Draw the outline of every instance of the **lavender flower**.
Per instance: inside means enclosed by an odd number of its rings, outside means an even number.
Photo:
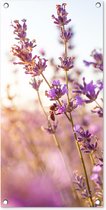
[[[96,106],[93,111],[92,109],[91,112],[96,114],[100,117],[103,117],[103,108],[102,107],[98,107]]]
[[[47,65],[46,62],[48,61],[44,58],[41,59],[38,55],[36,58],[35,64],[33,70],[33,76],[38,76],[39,75],[46,69]]]
[[[96,100],[102,88],[102,87],[97,84],[93,84],[93,81],[89,82],[91,83],[86,83],[85,80],[85,78],[83,78],[83,85],[76,83],[74,83],[74,86],[75,90],[74,88],[73,93],[76,93],[85,95],[88,99],[83,101],[87,102],[85,103],[90,103]]]
[[[17,37],[15,38],[18,40],[22,39],[22,40],[26,38],[27,32],[26,34],[27,28],[26,21],[24,18],[22,21],[22,26],[19,22],[19,20],[15,20],[14,22],[14,26],[12,23],[12,25],[14,29],[14,33]]]
[[[103,71],[103,54],[102,53],[97,51],[98,50],[93,50],[91,54],[91,57],[93,57],[94,61],[90,61],[92,62],[86,61],[84,60],[85,65],[88,66],[92,65],[93,67],[102,71]]]
[[[35,90],[38,91],[40,86],[43,81],[44,80],[38,80],[38,82],[35,78],[31,80],[33,81],[31,82],[30,83]]]
[[[82,106],[83,105],[85,101],[78,95],[74,98],[76,98],[76,102],[77,106]]]
[[[67,25],[71,20],[72,19],[67,19],[67,17],[68,13],[66,11],[65,6],[66,8],[66,3],[61,4],[63,5],[58,5],[56,6],[57,10],[57,16],[56,18],[53,14],[52,17],[54,19],[54,23],[61,27],[62,26]]]
[[[57,100],[63,96],[63,95],[67,94],[67,85],[66,84],[62,86],[63,85],[61,85],[59,80],[55,80],[52,82],[52,86],[50,90],[45,92],[46,96],[50,98],[50,100]]]
[[[59,43],[63,45],[65,44],[63,43],[67,43],[68,50],[69,49],[73,49],[74,47],[72,43],[72,39],[74,34],[73,32],[73,28],[72,27],[68,27],[66,30],[64,26],[64,28],[62,27],[60,28],[57,28],[60,30],[61,29],[59,38]]]
[[[32,55],[31,50],[30,50],[25,47],[24,47],[23,43],[21,46],[15,45],[12,47],[12,51],[13,55],[19,58],[20,60],[20,62],[14,62],[14,64],[21,64],[25,65],[27,63],[32,61]]]
[[[90,177],[92,181],[94,181],[95,184],[100,188],[101,188],[103,184],[102,181],[101,174],[102,170],[102,167],[99,163],[93,167],[92,173],[91,177]]]
[[[87,130],[85,131],[81,126],[77,125],[74,127],[75,132],[76,132],[78,137],[77,138],[77,139],[80,144],[81,150],[85,152],[83,153],[89,153],[94,152],[97,148],[97,138],[94,142],[93,139],[94,141],[92,134]]]
[[[73,98],[75,99],[71,99],[69,105],[66,101],[62,100],[61,99],[61,104],[57,102],[55,103],[51,106],[50,107],[50,113],[52,111],[54,115],[58,115],[66,113],[70,113],[75,110],[78,106],[82,105],[83,101],[82,103],[82,99],[81,99]]]
[[[61,103],[61,104],[57,102],[55,105],[55,107],[53,106],[51,107],[54,107],[53,111],[54,111],[56,115],[67,113],[67,112],[70,113],[75,110],[78,106],[82,105],[83,101],[82,98],[81,100],[79,96],[79,98],[75,97],[77,98],[71,99],[69,105],[66,101],[62,100]]]
[[[40,56],[34,55],[33,57],[33,48],[36,46],[35,41],[36,40],[29,41],[31,40],[26,37],[27,34],[26,33],[27,29],[26,20],[22,20],[23,23],[21,25],[18,20],[15,20],[14,23],[14,25],[12,25],[14,29],[14,35],[15,33],[18,37],[17,39],[19,40],[18,45],[14,45],[12,48],[12,51],[13,55],[19,58],[19,62],[14,62],[14,64],[20,64],[24,66],[25,72],[27,74],[31,74],[33,76],[38,76],[46,69],[47,65],[47,60],[44,58],[40,58]]]
[[[76,58],[72,57],[62,58],[60,56],[59,60],[60,58],[61,63],[62,64],[57,67],[64,69],[66,71],[67,71],[72,68],[73,68],[74,64],[74,59]]]
[[[44,130],[48,132],[50,134],[55,134],[58,126],[58,123],[56,122],[52,122],[52,124],[49,120],[48,123],[48,127],[44,127],[46,128],[42,127],[43,129]]]
[[[73,34],[70,28],[69,27],[66,31],[65,29],[61,31],[61,35],[60,36],[63,41],[64,39],[65,44],[67,42],[72,38]]]
[[[98,79],[97,84],[98,88],[101,90],[103,90],[103,81],[99,80]]]
[[[80,194],[83,199],[86,199],[90,197],[89,193],[86,186],[85,178],[83,176],[79,176],[77,172],[75,173],[74,174],[74,180],[75,188]]]

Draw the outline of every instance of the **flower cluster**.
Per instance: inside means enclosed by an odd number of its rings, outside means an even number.
[[[90,196],[87,189],[85,179],[82,175],[79,176],[77,172],[75,173],[74,174],[74,180],[75,188],[79,193],[80,191],[80,195],[81,195],[83,199],[86,199],[90,197]]]
[[[61,30],[60,38],[65,41],[66,44],[70,39],[71,39],[73,35],[72,28],[68,28],[68,29]],[[60,42],[61,42],[61,41],[60,40]]]
[[[67,94],[67,87],[65,83],[65,85],[61,85],[59,80],[54,80],[52,83],[52,88],[51,86],[50,90],[45,92],[46,96],[50,98],[50,100],[57,100],[63,96],[63,95]]]
[[[69,103],[67,103],[67,102],[62,100],[61,103],[62,104],[57,104],[57,106],[58,114],[68,113],[66,112],[71,113],[73,111],[79,106],[83,104],[83,100],[79,97],[78,96],[76,97],[71,99]]]
[[[92,113],[96,113],[99,117],[103,117],[103,108],[101,107],[96,106],[93,110],[91,110]]]
[[[61,57],[59,58],[61,62],[61,65],[58,65],[58,67],[64,69],[65,71],[69,71],[68,70],[73,68],[74,64],[74,59],[76,58],[72,57],[68,57],[62,58]]]
[[[34,61],[34,65],[32,71],[33,76],[40,76],[38,75],[42,74],[43,70],[44,72],[47,66],[47,60],[45,58],[41,58],[38,56],[37,55]],[[29,68],[27,72],[26,70],[26,73],[29,72]]]
[[[86,102],[84,103],[90,103],[96,100],[100,92],[103,88],[103,86],[101,85],[95,84],[94,85],[93,80],[91,82],[87,83],[85,82],[85,78],[83,78],[83,85],[82,85],[78,83],[74,83],[74,88],[73,93],[81,94],[86,96],[88,99],[83,100]]]
[[[27,32],[26,34],[27,28],[26,21],[24,18],[22,21],[22,26],[17,19],[16,21],[15,19],[14,23],[15,25],[12,24],[12,25],[14,29],[14,34],[18,37],[14,38],[18,40],[22,39],[22,40],[26,38]]]
[[[85,65],[88,66],[92,65],[93,67],[100,70],[101,71],[103,71],[103,54],[102,53],[97,51],[98,50],[93,50],[91,54],[91,58],[92,56],[94,61],[86,61],[84,60]]]
[[[14,62],[14,64],[20,64],[24,66],[25,72],[27,74],[31,74],[33,76],[38,76],[46,69],[47,65],[47,60],[44,58],[40,58],[40,56],[34,55],[33,57],[33,48],[35,48],[36,47],[35,40],[29,41],[31,40],[27,38],[27,30],[26,19],[22,20],[22,24],[17,20],[14,21],[14,25],[13,23],[12,25],[14,29],[14,34],[18,37],[16,38],[18,41],[18,45],[14,45],[12,48],[12,54],[18,58],[19,58],[19,60],[18,62]]]
[[[30,81],[30,83],[35,90],[38,91],[40,86],[43,81],[44,80],[38,80],[38,81],[34,78],[33,78],[31,83]]]
[[[42,129],[48,132],[50,134],[55,134],[58,126],[58,123],[56,122],[50,123],[52,122],[48,121],[48,126]]]
[[[95,185],[96,184],[98,188],[101,188],[103,184],[101,176],[102,168],[103,166],[99,164],[96,165],[95,164],[92,171],[91,180],[94,181]]]
[[[96,151],[97,147],[97,140],[98,139],[94,140],[92,134],[87,130],[85,131],[81,126],[77,125],[74,127],[74,130],[77,134],[77,140],[80,144],[81,150],[85,153],[90,153]]]
[[[63,5],[59,5],[55,6],[57,7],[57,16],[56,18],[53,14],[52,17],[54,19],[54,23],[61,27],[62,26],[67,25],[71,20],[72,19],[67,19],[67,17],[68,13],[66,11],[65,6],[66,8],[66,3],[61,4]]]

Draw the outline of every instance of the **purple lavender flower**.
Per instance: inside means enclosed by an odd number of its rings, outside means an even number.
[[[44,58],[41,59],[39,56],[36,56],[35,64],[33,70],[33,76],[38,76],[39,75],[46,69],[47,65],[46,62],[48,61]]]
[[[93,111],[92,109],[91,112],[96,114],[100,117],[103,117],[103,108],[101,107],[95,107]]]
[[[33,81],[31,82],[30,83],[35,90],[38,91],[40,86],[43,81],[44,80],[38,80],[38,82],[35,78],[31,80]]]
[[[83,101],[83,100],[77,97],[72,99],[71,99],[69,104],[65,101],[62,100],[60,105],[57,101],[56,105],[56,109],[54,110],[56,115],[67,113],[67,112],[70,113],[75,110],[78,106],[82,105]]]
[[[22,21],[22,26],[19,22],[19,20],[15,20],[14,22],[14,26],[12,23],[12,25],[14,29],[14,33],[17,37],[16,38],[17,40],[24,39],[25,39],[27,34],[26,35],[27,28],[26,21],[24,18]]]
[[[77,106],[82,106],[83,105],[85,101],[78,95],[74,98],[76,98],[76,102]]]
[[[63,41],[64,39],[65,44],[67,42],[72,38],[73,34],[70,28],[69,27],[66,31],[65,29],[61,31],[61,35],[60,36]]]
[[[48,127],[42,128],[50,134],[55,134],[58,126],[58,123],[56,122],[52,122],[52,124],[49,120],[48,123]]]
[[[52,82],[52,86],[50,90],[45,92],[46,96],[50,98],[50,100],[57,100],[63,96],[63,95],[67,94],[67,85],[66,84],[62,86],[63,85],[61,85],[59,80],[55,80]]]
[[[74,88],[73,93],[76,93],[85,95],[88,99],[83,101],[87,102],[85,103],[90,103],[96,100],[101,90],[101,86],[100,86],[97,84],[93,84],[93,81],[89,82],[91,83],[86,83],[85,80],[85,78],[83,78],[83,85],[76,83],[74,83],[74,86],[75,90]]]
[[[98,79],[97,84],[98,87],[101,91],[103,88],[103,81],[99,80]]]
[[[44,71],[47,66],[47,60],[44,58],[40,58],[39,56],[35,55],[34,56],[32,55],[33,51],[33,48],[36,46],[35,41],[36,40],[29,41],[31,40],[26,37],[27,26],[26,24],[26,20],[22,20],[23,24],[20,24],[18,20],[15,20],[14,23],[14,25],[12,25],[14,29],[14,35],[15,33],[18,37],[17,39],[19,40],[18,45],[14,45],[12,48],[12,51],[13,55],[19,58],[19,62],[14,62],[14,64],[20,64],[24,66],[25,72],[27,74],[31,74],[33,76],[38,76]]]
[[[67,71],[72,68],[73,68],[74,64],[74,59],[76,58],[72,57],[62,58],[60,56],[59,60],[60,58],[61,63],[62,64],[57,67],[64,69],[66,71]]]
[[[84,131],[84,129],[79,125],[75,125],[74,129],[77,134],[79,135],[78,140],[78,141],[87,140],[89,143],[91,140],[91,135],[92,137],[91,133],[87,130],[88,131]]]
[[[71,27],[69,27],[66,29],[62,27],[60,28],[58,28],[60,32],[59,41],[60,44],[64,45],[66,42],[67,44],[68,49],[73,49],[74,47],[72,43],[72,39],[74,34],[73,32],[73,28]]]
[[[61,105],[59,104],[57,104],[57,108],[56,112],[57,116],[58,114],[62,114],[67,112],[67,102],[61,101]]]
[[[88,66],[92,65],[93,67],[102,71],[103,71],[103,54],[102,53],[97,51],[98,50],[93,50],[91,54],[91,57],[93,57],[94,61],[90,61],[92,62],[86,61],[84,60],[85,65]]]
[[[99,163],[93,167],[92,173],[91,177],[90,177],[93,182],[94,180],[94,182],[97,186],[100,190],[101,189],[103,184],[102,181],[102,176],[101,178],[102,172],[102,167]]]
[[[89,198],[90,196],[86,186],[85,178],[82,176],[81,175],[79,176],[77,172],[75,173],[74,174],[74,180],[75,188],[80,194],[83,199]]]
[[[60,27],[68,24],[71,20],[72,19],[67,19],[67,17],[68,13],[66,11],[65,6],[66,8],[66,3],[61,4],[63,5],[58,5],[56,6],[57,10],[57,16],[56,18],[53,14],[52,17],[54,19],[54,23],[60,26]]]
[[[92,134],[87,130],[85,131],[81,126],[77,125],[74,127],[74,130],[77,134],[77,139],[80,144],[80,147],[83,152],[84,150],[84,153],[91,153],[91,152],[96,150],[97,148],[97,140],[98,139],[94,140]]]
[[[101,188],[103,183],[102,182],[102,171],[103,165],[100,165],[98,162],[98,164],[94,166],[92,171],[91,180],[95,182],[96,185],[100,188]]]
[[[26,47],[25,49],[23,45],[19,46],[18,45],[14,45],[12,48],[12,51],[13,55],[18,57],[21,61],[21,62],[16,63],[16,62],[13,64],[19,64],[17,63],[21,64],[25,64],[23,63],[26,62],[27,60],[27,62],[31,61],[32,57],[32,55],[31,51],[29,51]]]

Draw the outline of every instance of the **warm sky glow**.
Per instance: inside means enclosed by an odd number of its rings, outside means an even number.
[[[57,32],[56,27],[53,23],[51,15],[56,13],[55,5],[65,2],[67,3],[67,8],[69,16],[72,20],[71,23],[74,27],[75,35],[73,40],[75,47],[74,54],[78,56],[77,66],[84,69],[83,59],[89,59],[89,55],[94,48],[103,48],[103,23],[102,25],[103,17],[103,7],[99,8],[99,9],[95,7],[96,0],[64,0],[66,1],[58,0],[13,0],[7,1],[10,5],[8,9],[2,8],[1,17],[2,17],[1,26],[1,35],[2,39],[1,46],[2,51],[1,54],[2,63],[1,64],[2,92],[2,96],[5,97],[5,87],[8,82],[12,82],[14,85],[14,78],[12,75],[12,70],[15,67],[9,63],[9,59],[7,55],[9,55],[12,44],[16,42],[13,35],[11,26],[10,25],[12,20],[18,19],[20,20],[24,18],[27,19],[28,29],[28,37],[32,39],[36,38],[37,46],[36,50],[39,51],[39,49],[44,48],[47,53],[47,58],[55,57],[57,60],[60,55],[62,51],[62,47],[58,45],[57,39],[58,41],[58,36]],[[19,84],[16,89],[16,91],[20,97],[20,101],[18,103],[22,106],[27,103],[27,101],[35,98],[35,93],[29,85],[29,81],[28,76],[25,75],[23,71],[21,71],[20,67],[16,66],[17,69],[20,69],[17,80]],[[50,67],[48,67],[48,71],[46,73],[49,78],[51,74]],[[86,73],[88,81],[91,77],[90,72]],[[44,99],[45,106],[47,106],[47,99]],[[2,0],[1,7],[4,2]],[[44,86],[40,89],[43,90]]]

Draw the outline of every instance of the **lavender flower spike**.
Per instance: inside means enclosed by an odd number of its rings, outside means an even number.
[[[63,85],[61,85],[59,80],[55,80],[52,82],[52,86],[50,90],[45,92],[46,96],[50,98],[50,100],[57,100],[63,96],[63,95],[67,94],[67,85],[66,84],[62,86]]]
[[[69,69],[73,68],[74,64],[74,59],[76,58],[72,57],[62,58],[60,56],[59,60],[60,58],[61,63],[62,64],[57,67],[64,69],[65,71],[69,71]]]
[[[78,175],[78,174],[77,170],[75,173],[74,171],[74,180],[75,188],[80,194],[83,199],[89,198],[90,196],[88,191],[87,188],[86,184],[85,179],[82,175]]]
[[[46,69],[47,65],[46,62],[48,61],[44,58],[41,59],[39,56],[36,56],[35,64],[33,70],[33,76],[38,76],[39,75]]]
[[[97,51],[98,50],[93,50],[91,54],[91,58],[92,56],[94,61],[88,61],[84,60],[85,65],[89,67],[89,66],[93,66],[95,68],[101,70],[99,71],[103,71],[103,54],[102,53]]]
[[[19,22],[19,20],[15,20],[14,23],[13,25],[12,23],[12,25],[14,29],[14,33],[17,37],[14,39],[20,40],[21,39],[25,39],[25,38],[27,34],[26,33],[27,29],[26,20],[24,19],[21,21],[23,22],[22,26]]]
[[[96,100],[98,96],[99,92],[100,94],[101,89],[102,89],[100,85],[96,84],[93,84],[93,81],[92,81],[88,83],[85,82],[85,78],[83,78],[83,85],[77,83],[73,84],[76,86],[74,86],[75,90],[74,88],[73,93],[81,94],[85,95],[88,99],[83,101],[87,102],[85,103],[90,103]]]
[[[65,42],[66,43],[67,42],[72,38],[73,34],[70,28],[66,30],[64,29],[65,30],[61,30],[61,36],[60,34],[61,40],[62,38]]]
[[[56,18],[53,14],[52,17],[54,19],[54,23],[60,26],[60,27],[68,24],[71,20],[72,19],[67,19],[67,17],[68,13],[66,11],[65,6],[66,8],[66,3],[61,4],[63,5],[58,5],[56,6],[57,10],[57,16]]]
[[[38,82],[35,78],[31,80],[33,81],[31,82],[30,83],[35,90],[38,91],[40,86],[43,81],[44,80],[38,80]]]
[[[77,134],[78,138],[77,139],[80,144],[80,146],[81,150],[85,153],[91,153],[91,152],[96,150],[97,148],[97,140],[98,139],[94,140],[92,134],[87,130],[85,131],[81,126],[77,125],[74,127],[74,130]]]

